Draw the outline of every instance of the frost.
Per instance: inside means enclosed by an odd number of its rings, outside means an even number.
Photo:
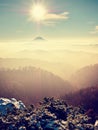
[[[28,106],[30,107],[25,107],[25,106],[22,102],[18,101],[15,99],[7,99],[1,98],[0,103],[0,104],[4,104],[1,106],[5,106],[5,108],[3,111],[5,113],[4,110],[6,110],[6,107],[10,106],[10,110],[12,110],[14,106],[15,108],[14,112],[10,112],[8,111],[4,115],[0,117],[0,130],[94,130],[94,125],[89,123],[89,119],[91,119],[86,115],[85,114],[84,110],[79,107],[68,106],[63,100],[56,99],[52,98],[43,98],[45,99],[41,102],[40,102],[39,106],[35,108],[34,105]],[[10,102],[10,105],[6,105],[9,104]],[[2,112],[2,109],[0,109],[1,111]],[[23,109],[24,108],[26,109]]]
[[[14,98],[10,99],[4,98],[0,98],[0,115],[6,115],[9,113],[7,112],[12,112],[16,109],[20,109],[21,110],[25,109],[25,105],[20,101],[18,101],[15,99]]]

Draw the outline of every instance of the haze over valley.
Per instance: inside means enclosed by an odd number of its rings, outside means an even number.
[[[0,130],[60,130],[93,130],[97,127],[98,129],[98,12],[98,0],[0,0]]]
[[[1,47],[0,48],[3,46],[1,45],[5,46],[1,50],[0,57],[1,57],[0,62],[0,67],[3,68],[3,67],[10,68],[15,68],[28,66],[32,66],[46,70],[51,72],[59,76],[65,80],[70,78],[71,75],[79,69],[86,66],[90,65],[97,64],[98,54],[98,48],[97,44],[86,44],[82,45],[78,44],[67,43],[63,41],[64,42],[48,41],[31,41],[31,43],[27,42],[26,43],[17,41],[16,43],[12,42],[13,43],[2,43],[2,42],[0,43]]]

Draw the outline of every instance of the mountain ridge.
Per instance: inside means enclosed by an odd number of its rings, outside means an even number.
[[[52,96],[61,97],[59,96],[63,94],[61,93],[68,93],[72,88],[71,84],[67,81],[65,81],[58,76],[57,76],[50,72],[43,70],[39,68],[31,67],[23,67],[25,68],[15,69],[1,69],[0,72],[0,87],[1,91],[0,92],[0,96],[4,96],[4,95],[9,98],[15,97],[16,98],[20,99],[25,102],[23,103],[30,104],[32,102],[36,103],[37,102],[42,98],[46,96]]]

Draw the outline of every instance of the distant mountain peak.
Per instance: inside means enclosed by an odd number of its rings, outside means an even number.
[[[34,38],[34,41],[45,41],[45,39],[43,37],[39,36],[38,36]]]

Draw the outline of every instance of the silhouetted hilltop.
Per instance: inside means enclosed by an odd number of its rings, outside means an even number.
[[[43,37],[39,36],[38,36],[34,38],[34,41],[45,41],[45,39]]]
[[[40,99],[46,96],[54,96],[58,97],[63,94],[69,92],[72,88],[68,81],[65,81],[63,80],[59,77],[55,75],[54,74],[47,71],[43,70],[39,68],[31,67],[23,67],[25,68],[15,69],[0,69],[0,96],[3,97],[14,97],[18,99],[20,99],[26,103],[26,104],[30,104],[32,102],[36,103],[37,100],[37,103]]]
[[[78,87],[76,88],[82,88],[94,86],[98,85],[98,64],[93,65],[87,66],[79,70],[74,74],[72,75],[71,80],[70,80],[73,85],[76,86]]]
[[[72,66],[66,62],[65,63],[56,61],[55,60],[53,61],[44,60],[40,58],[41,59],[35,59],[35,58],[33,55],[32,58],[5,58],[0,58],[0,68],[10,68],[10,69],[22,67],[29,66],[33,66],[37,68],[41,68],[60,76],[64,79],[66,80],[67,79],[71,76],[69,75],[72,75],[73,71]],[[24,52],[27,56],[30,51],[30,57],[31,57],[31,52],[33,52],[40,55],[40,56],[45,55],[43,56],[47,57],[47,51],[43,50],[34,50],[36,51],[32,50],[34,51],[31,50],[31,51],[27,49],[26,50],[22,50],[21,52],[24,56]],[[51,57],[53,57],[54,53],[51,54],[51,53],[48,54],[53,56]]]

